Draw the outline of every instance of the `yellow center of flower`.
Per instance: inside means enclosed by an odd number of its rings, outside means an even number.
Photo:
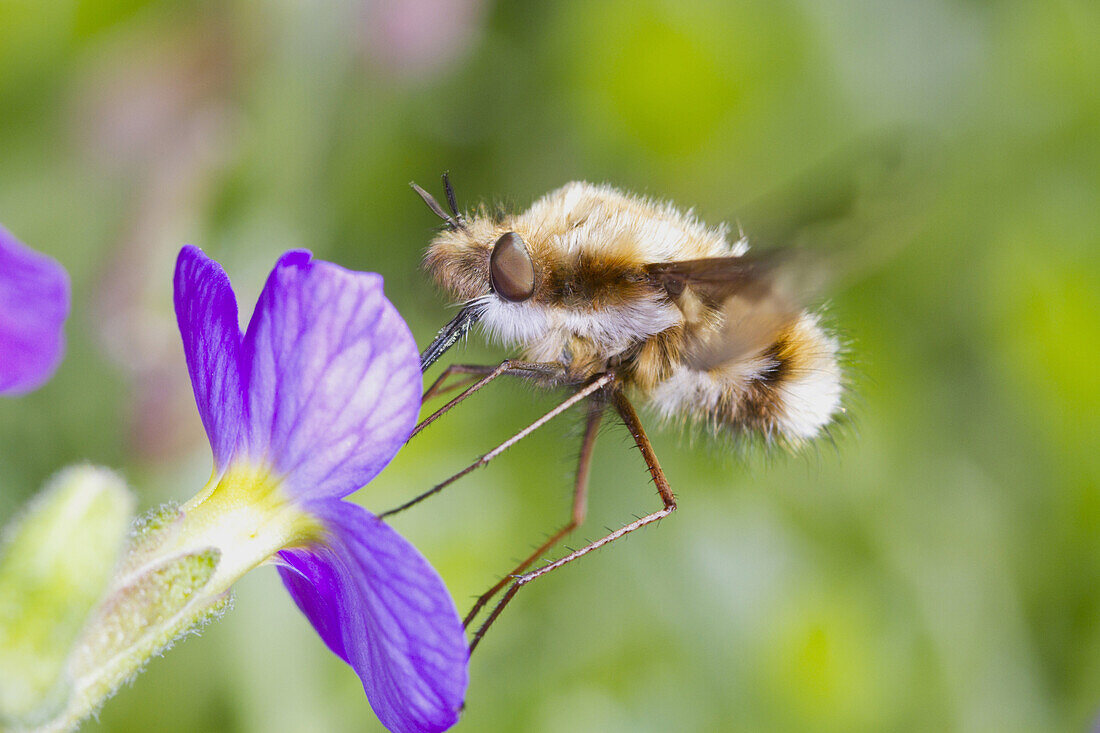
[[[201,545],[217,548],[222,554],[216,575],[230,582],[254,567],[266,561],[280,550],[309,543],[323,537],[323,527],[313,515],[303,510],[283,489],[281,478],[266,467],[238,464],[230,467],[219,478],[216,474],[202,491],[181,508],[185,516],[177,542],[192,548]]]

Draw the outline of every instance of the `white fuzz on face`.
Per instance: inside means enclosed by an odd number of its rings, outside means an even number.
[[[593,310],[541,306],[528,303],[510,303],[490,295],[479,299],[480,323],[489,339],[510,347],[522,347],[525,358],[535,361],[559,360],[566,345],[571,339],[582,338],[592,343],[594,347],[611,355],[619,353],[641,340],[681,323],[682,317],[678,309],[655,295],[626,304]]]

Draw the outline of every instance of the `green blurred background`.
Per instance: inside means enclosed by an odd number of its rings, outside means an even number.
[[[196,243],[227,266],[247,312],[278,253],[301,245],[348,267],[379,271],[422,346],[453,313],[417,269],[436,221],[406,185],[411,178],[438,192],[438,173],[450,169],[462,204],[501,200],[518,207],[572,178],[602,181],[695,207],[704,220],[742,222],[747,232],[847,246],[867,264],[830,296],[829,311],[851,348],[851,418],[834,442],[798,456],[748,451],[654,427],[650,433],[682,506],[671,518],[524,590],[472,659],[466,731],[1087,730],[1100,712],[1100,40],[1100,6],[1091,0],[874,2],[591,0],[533,3],[444,0],[309,3],[0,0],[0,221],[25,242],[62,260],[75,284],[67,357],[53,382],[28,397],[0,402],[0,518],[9,516],[58,468],[85,459],[122,470],[146,507],[195,494],[209,475],[209,453],[191,397],[171,307],[171,268],[180,244]],[[378,729],[355,675],[323,647],[267,568],[241,581],[233,613],[155,662],[86,731],[353,731]],[[394,521],[439,568],[462,608],[566,518],[581,415],[552,424],[494,463]],[[455,471],[548,407],[552,397],[502,383],[420,436],[356,501],[383,511]],[[624,429],[608,428],[596,450],[589,521],[575,539],[593,538],[659,505]],[[882,137],[919,150],[882,182],[861,172]],[[505,355],[473,339],[448,358],[491,362]],[[825,229],[810,227],[820,210],[841,215]]]

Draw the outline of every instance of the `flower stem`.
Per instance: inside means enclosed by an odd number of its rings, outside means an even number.
[[[235,581],[297,538],[313,524],[305,514],[286,502],[271,500],[272,489],[239,473],[225,477],[183,507],[165,506],[135,527],[129,548],[104,597],[86,625],[67,663],[72,695],[57,716],[36,730],[44,732],[71,730],[92,713],[125,682],[138,674],[147,662],[224,612],[231,604],[230,588]]]

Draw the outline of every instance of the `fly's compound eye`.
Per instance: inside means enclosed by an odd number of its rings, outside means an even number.
[[[490,259],[490,277],[492,289],[502,298],[511,302],[521,302],[530,298],[534,290],[534,265],[522,239],[516,232],[507,232],[498,239],[494,246]]]

